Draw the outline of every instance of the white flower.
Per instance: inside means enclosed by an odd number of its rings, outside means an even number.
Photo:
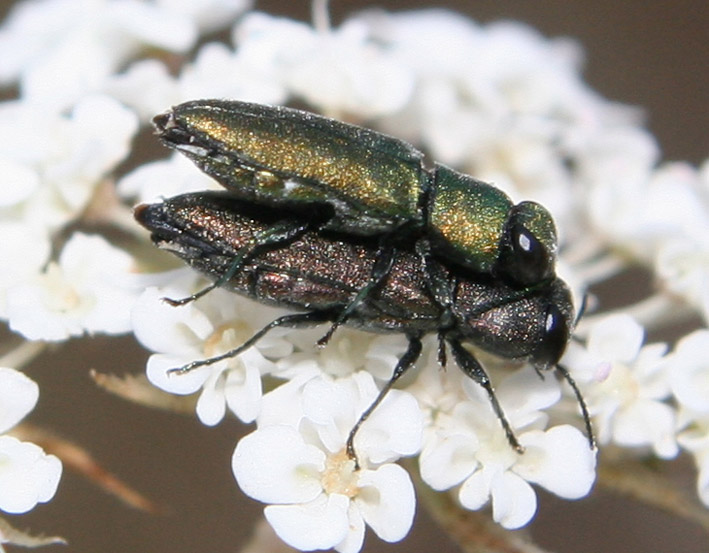
[[[392,369],[406,348],[406,341],[396,335],[379,335],[341,327],[333,334],[325,347],[319,348],[314,344],[329,330],[329,324],[325,323],[309,330],[300,329],[287,335],[287,339],[296,346],[299,352],[280,360],[278,376],[289,378],[300,375],[311,365],[317,372],[336,377],[348,376],[360,370],[365,370],[379,380],[388,381],[392,373]]]
[[[279,358],[292,352],[292,346],[281,338],[278,331],[273,331],[239,356],[195,369],[185,374],[171,374],[170,370],[223,353],[240,345],[276,317],[273,310],[261,308],[254,310],[252,301],[239,298],[223,290],[214,290],[199,300],[180,307],[173,307],[164,302],[161,298],[182,298],[193,292],[189,287],[179,286],[161,289],[151,288],[145,291],[136,303],[132,313],[133,331],[140,342],[155,353],[148,359],[147,374],[152,384],[172,393],[185,395],[201,391],[197,406],[197,414],[204,424],[214,425],[223,419],[227,406],[243,421],[251,423],[259,413],[262,392],[261,376],[273,371],[275,365],[266,357]]]
[[[336,378],[347,377],[361,371],[365,371],[384,384],[391,378],[392,370],[405,350],[405,341],[398,336],[381,336],[345,328],[339,328],[324,348],[316,348],[315,343],[326,332],[327,326],[322,325],[310,330],[298,330],[289,333],[284,337],[295,346],[296,350],[290,355],[279,360],[273,375],[288,380],[263,397],[263,409],[258,418],[259,426],[274,424],[286,424],[297,425],[300,419],[294,416],[293,403],[300,404],[303,389],[311,380],[321,378],[325,375]]]
[[[6,298],[6,292],[8,288],[35,278],[47,261],[51,252],[50,238],[43,229],[37,229],[34,225],[21,222],[9,222],[0,222],[0,236],[4,237],[0,243],[0,258],[3,264],[3,269],[0,273],[0,318],[7,319]]]
[[[0,433],[6,432],[22,420],[27,414],[33,410],[39,396],[39,389],[36,383],[20,372],[10,368],[0,367]]]
[[[242,100],[271,104],[284,103],[288,100],[288,92],[281,81],[280,75],[274,73],[274,67],[267,65],[260,65],[260,57],[263,53],[253,51],[253,44],[248,44],[245,48],[237,47],[235,52],[221,43],[208,43],[199,50],[195,59],[181,73],[178,80],[176,93],[178,102],[198,98],[238,98]]]
[[[75,233],[65,245],[57,262],[50,262],[45,271],[28,282],[14,285],[7,290],[7,315],[12,329],[33,340],[59,341],[86,333],[120,334],[130,330],[129,318],[130,308],[136,296],[132,280],[133,260],[127,253],[111,245],[101,237]]]
[[[668,163],[655,168],[659,154],[659,149],[653,137],[636,128],[624,128],[594,137],[587,156],[582,162],[582,173],[589,189],[588,210],[595,234],[607,241],[610,246],[654,268],[668,289],[687,298],[694,306],[709,312],[709,300],[706,292],[709,269],[707,237],[709,230],[709,204],[702,182],[701,173],[687,163]]]
[[[254,14],[244,18],[235,31],[235,42],[246,51],[240,55],[247,61],[259,57],[262,67],[269,67],[275,76],[293,95],[301,98],[325,113],[354,112],[366,117],[394,112],[401,108],[412,94],[413,78],[411,72],[391,58],[387,50],[370,40],[368,26],[354,18],[335,29],[318,30],[306,24],[260,14]]]
[[[664,401],[670,396],[669,364],[665,355],[667,348],[666,344],[659,343],[643,346],[644,329],[628,315],[613,315],[596,322],[590,329],[585,349],[578,344],[571,343],[564,360],[577,382],[589,384],[582,387],[600,444],[612,442],[625,447],[651,446],[656,455],[663,458],[673,458],[678,452],[675,436],[676,415],[673,408]]]
[[[536,496],[530,484],[537,484],[564,498],[576,499],[588,494],[595,478],[595,454],[579,430],[565,425],[543,430],[548,417],[541,411],[559,400],[559,385],[551,378],[541,379],[532,369],[524,368],[505,379],[497,388],[497,396],[520,443],[525,449],[523,454],[517,453],[510,445],[499,421],[492,409],[486,393],[469,379],[458,380],[436,387],[442,396],[450,394],[446,389],[462,382],[470,398],[453,404],[450,410],[434,410],[426,430],[425,446],[420,458],[422,479],[436,490],[444,490],[459,485],[458,497],[463,507],[476,511],[491,501],[494,520],[507,528],[518,528],[528,523],[536,511]]]
[[[242,439],[237,446],[232,462],[233,471],[239,485],[246,494],[269,505],[265,510],[265,516],[279,536],[288,544],[303,550],[334,548],[342,553],[355,553],[361,549],[366,523],[385,541],[398,541],[407,534],[413,520],[415,505],[413,486],[406,472],[390,461],[419,451],[421,431],[421,415],[414,399],[407,393],[392,391],[383,403],[362,426],[355,439],[355,448],[361,468],[356,471],[354,461],[347,456],[345,444],[350,431],[360,415],[377,394],[372,376],[365,372],[359,372],[349,377],[335,381],[323,378],[312,380],[303,388],[302,399],[303,410],[297,426],[282,424],[267,425]],[[291,408],[298,413],[300,404],[295,397]]]
[[[682,410],[680,413],[680,424],[683,429],[678,436],[678,442],[684,449],[691,453],[694,458],[698,472],[696,485],[697,493],[701,501],[709,508],[709,415],[705,412],[695,413],[688,410]]]
[[[709,323],[709,224],[688,235],[675,235],[674,239],[668,240],[660,247],[655,260],[655,271],[667,290],[684,298],[687,303],[703,315],[705,323]],[[705,221],[709,222],[709,211],[704,215]]]
[[[77,217],[86,206],[100,180],[127,155],[130,149],[130,142],[137,130],[136,115],[111,98],[104,96],[87,96],[80,101],[68,116],[24,102],[10,102],[0,105],[0,125],[3,129],[0,139],[0,165],[8,171],[2,173],[3,185],[0,189],[0,212],[5,218],[32,225],[39,231],[52,232]]]
[[[102,88],[102,92],[116,99],[136,111],[141,121],[147,123],[158,113],[163,112],[167,106],[173,105],[179,101],[176,79],[169,73],[169,69],[162,60],[150,58],[135,61],[123,72],[108,76]]]
[[[693,455],[698,471],[697,492],[702,502],[709,507],[709,401],[709,362],[707,355],[709,344],[709,331],[702,329],[685,336],[677,344],[674,351],[667,357],[670,365],[670,384],[675,398],[680,406],[678,421],[679,432],[677,439],[680,445]]]
[[[175,195],[212,189],[221,189],[214,180],[199,171],[195,170],[194,165],[184,156],[176,153],[168,158],[141,165],[122,178],[117,185],[118,192],[124,197],[143,203],[152,203]]]
[[[194,45],[198,37],[198,27],[215,28],[215,17],[223,17],[217,26],[228,24],[243,8],[245,2],[233,2],[230,9],[221,2],[199,2],[190,7],[183,2],[163,1],[159,3],[133,0],[42,0],[44,1],[18,3],[0,33],[0,50],[5,53],[0,60],[0,82],[8,83],[19,79],[23,97],[37,103],[63,109],[88,93],[100,90],[108,77],[143,49],[149,47],[184,53]],[[221,6],[218,12],[208,12],[215,4]]]
[[[694,332],[681,339],[677,344],[674,351],[667,358],[667,362],[670,367],[669,384],[676,399],[682,407],[697,413],[703,413],[709,416],[709,358],[707,354],[709,350],[709,330],[703,329]]]
[[[57,457],[45,454],[37,445],[27,442],[22,442],[10,436],[0,436],[0,503],[0,509],[10,513],[24,513],[34,508],[37,504],[49,501],[55,494],[61,475],[62,468],[61,463]]]
[[[1,435],[0,440],[0,509],[9,513],[24,513],[35,507],[37,503],[49,501],[55,494],[62,471],[61,462],[55,456],[46,454],[35,444],[20,441],[13,437]],[[23,374],[13,369],[0,367],[0,432],[5,432],[12,428],[34,408],[39,395],[38,386]]]
[[[249,8],[253,4],[252,0],[202,0],[198,3],[191,0],[154,0],[160,8],[172,13],[180,15],[187,18],[198,26],[200,34],[213,33],[227,26],[240,14]]]

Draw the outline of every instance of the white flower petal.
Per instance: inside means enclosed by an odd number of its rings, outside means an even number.
[[[595,480],[596,453],[590,449],[587,438],[576,429],[567,425],[552,427],[545,432],[531,431],[520,436],[520,442],[526,450],[514,467],[513,471],[526,480],[540,485],[559,496],[568,499],[577,499],[588,494]]]
[[[407,472],[399,466],[394,464],[386,464],[373,471],[369,470],[362,471],[358,483],[360,490],[355,500],[365,521],[382,540],[389,542],[395,542],[404,538],[408,533],[412,524],[416,505],[413,485]]]
[[[83,330],[81,323],[64,310],[62,305],[58,310],[54,308],[52,299],[56,298],[61,305],[61,298],[59,294],[52,296],[50,282],[46,287],[32,282],[11,287],[7,295],[7,312],[10,323],[10,328],[30,340],[60,341],[82,334]]]
[[[146,375],[149,381],[155,386],[165,391],[176,394],[183,395],[188,395],[196,392],[203,386],[214,370],[220,371],[214,367],[200,367],[185,373],[177,373],[169,372],[173,369],[179,368],[194,359],[187,360],[182,356],[163,354],[152,354],[148,360],[146,370]]]
[[[332,380],[325,377],[313,379],[303,389],[303,409],[306,417],[318,425],[318,436],[329,451],[334,452],[342,448],[352,427],[378,394],[373,377],[365,371],[358,371],[349,377]],[[355,448],[360,456],[376,464],[385,462],[416,453],[421,448],[422,430],[422,415],[416,399],[405,391],[391,390],[355,435]]]
[[[170,75],[167,67],[163,61],[151,58],[139,60],[133,63],[123,72],[109,76],[103,88],[104,91],[136,111],[143,122],[148,121],[156,114],[164,110],[166,106],[175,103],[176,95],[176,82],[174,77]],[[159,182],[152,185],[161,186],[168,186],[172,183]],[[149,165],[149,163],[140,166],[136,171]]]
[[[115,99],[104,95],[90,95],[81,99],[73,109],[68,130],[65,159],[53,166],[49,175],[59,183],[58,191],[66,202],[76,210],[83,208],[95,185],[103,175],[121,161],[130,151],[131,142],[138,129],[138,120],[136,114]]]
[[[349,505],[348,514],[348,530],[347,537],[335,546],[335,550],[341,553],[358,553],[362,548],[365,535],[365,522],[357,505],[351,501]]]
[[[245,359],[242,362],[244,367],[239,370],[232,368],[226,372],[226,379],[223,392],[226,402],[230,409],[241,421],[246,423],[253,422],[259,414],[262,396],[262,384],[261,375],[259,369]]]
[[[340,494],[321,495],[309,503],[293,505],[272,505],[265,508],[264,513],[266,518],[278,536],[289,545],[298,549],[306,551],[317,549],[329,549],[342,542],[348,534],[348,515],[349,499],[345,496]]]
[[[370,343],[365,355],[365,369],[377,379],[383,381],[388,381],[392,374],[392,368],[395,367],[399,360],[406,350],[406,342],[400,335],[378,335],[373,338]]]
[[[204,0],[197,2],[190,0],[159,0],[155,3],[165,10],[179,14],[191,21],[195,22],[203,33],[211,33],[230,25],[239,14],[251,7],[251,0]]]
[[[195,352],[198,343],[210,334],[214,328],[208,317],[192,302],[184,306],[174,307],[163,301],[163,297],[175,297],[180,298],[192,293],[184,290],[148,288],[138,298],[131,311],[131,322],[135,335],[144,347],[157,352]]]
[[[288,425],[298,428],[302,417],[302,388],[309,380],[321,376],[318,370],[309,371],[282,384],[263,396],[261,407],[257,422],[260,427],[275,425]]]
[[[34,444],[20,441],[12,437],[6,436],[0,436],[0,509],[10,513],[23,513],[29,511],[40,502],[47,502],[54,496],[61,476],[62,466],[58,458],[44,453],[41,448]]]
[[[678,401],[685,407],[699,413],[709,413],[709,365],[707,354],[709,350],[709,330],[698,330],[686,336],[678,342],[670,362],[671,372],[670,384],[673,392]]]
[[[535,371],[528,367],[524,367],[507,377],[499,386],[497,390],[497,396],[500,404],[504,406],[505,413],[513,427],[521,428],[532,424],[540,419],[540,410],[548,408],[558,402],[561,396],[560,386],[552,374],[545,374],[543,379]]]
[[[357,416],[356,410],[360,399],[357,384],[353,379],[349,378],[334,380],[324,376],[309,381],[304,387],[302,393],[303,412],[306,417],[317,425],[320,438],[327,449],[331,452],[335,452],[343,447],[347,431],[352,427]],[[369,385],[370,396],[373,397],[375,392],[373,379],[370,378]]]
[[[0,367],[0,433],[5,432],[22,420],[36,405],[39,395],[39,388],[37,384],[22,373],[10,368]]]
[[[394,460],[400,457],[413,455],[419,452],[422,446],[423,426],[423,415],[416,399],[407,392],[399,390],[391,390],[382,402],[363,425],[355,440],[356,445],[375,464]]]
[[[10,159],[4,159],[0,158],[0,173],[3,177],[3,185],[0,192],[0,207],[5,207],[12,206],[28,199],[37,189],[40,185],[40,179],[36,171],[25,165]]]
[[[679,451],[675,438],[676,418],[673,408],[664,403],[643,399],[639,399],[621,410],[615,418],[613,430],[613,438],[618,444],[633,447],[647,445],[652,445],[656,455],[667,459],[675,457]]]
[[[705,323],[709,321],[709,287],[707,283],[709,276],[709,233],[705,228],[686,235],[682,234],[670,236],[661,244],[655,260],[655,272],[668,291],[681,296],[691,305],[700,311],[703,315]],[[705,207],[704,222],[708,218]]]
[[[432,440],[424,449],[419,458],[419,464],[422,479],[435,490],[443,491],[463,482],[475,469],[477,465],[475,454],[479,446],[476,437],[471,434],[451,434]]]
[[[219,423],[224,417],[226,413],[226,401],[224,395],[224,378],[222,372],[212,370],[210,375],[204,385],[196,406],[196,413],[200,421],[207,426],[213,426]],[[174,376],[179,378],[179,374]]]
[[[32,280],[42,271],[48,260],[51,250],[51,240],[45,231],[27,222],[0,222],[0,235],[4,238],[0,243],[0,257],[3,261],[3,269],[0,273],[0,316],[7,319],[5,291],[12,286]]]
[[[476,470],[469,478],[465,480],[459,491],[458,496],[460,502],[463,507],[470,510],[478,510],[488,503],[490,495],[490,489],[491,483],[489,474],[482,470]]]
[[[325,467],[325,454],[319,449],[304,442],[302,436],[294,429],[288,426],[269,426],[260,429],[242,438],[237,445],[232,460],[232,470],[241,489],[249,496],[266,503],[302,503],[314,500],[322,491],[319,474]]]
[[[124,251],[113,246],[101,237],[74,233],[64,247],[57,263],[50,263],[46,270],[33,281],[10,288],[7,293],[7,308],[11,327],[31,339],[60,340],[86,332],[100,332],[114,334],[127,332],[130,328],[130,308],[137,294],[129,278],[133,265],[132,258]]]
[[[492,480],[491,492],[493,511],[493,519],[507,529],[517,529],[527,524],[535,514],[537,506],[536,494],[530,485],[517,475],[509,471],[505,471]]]
[[[624,362],[630,362],[634,360],[640,350],[644,337],[644,329],[628,315],[621,314],[607,317],[592,327],[587,343],[588,349],[593,351],[603,358]]]
[[[176,153],[168,158],[144,164],[138,167],[120,179],[117,185],[118,191],[123,197],[134,198],[141,203],[152,203],[162,201],[163,198],[185,193],[215,189],[219,186],[206,175],[198,171],[193,171],[193,164],[184,156]]]

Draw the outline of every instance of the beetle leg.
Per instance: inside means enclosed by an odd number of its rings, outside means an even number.
[[[416,251],[420,258],[423,267],[423,271],[426,281],[426,287],[433,300],[442,310],[440,321],[442,327],[455,326],[453,309],[454,301],[450,277],[448,273],[441,263],[436,260],[431,253],[429,240],[419,239],[416,244]]]
[[[264,327],[240,346],[217,356],[192,362],[180,367],[169,369],[168,373],[184,374],[196,368],[209,365],[227,359],[235,357],[242,353],[254,345],[266,334],[275,327],[285,327],[296,328],[314,326],[332,320],[333,314],[328,311],[313,311],[311,312],[285,315],[276,319]]]
[[[411,335],[408,337],[409,343],[407,349],[398,362],[389,381],[383,387],[376,398],[362,414],[351,430],[346,443],[346,447],[347,455],[355,462],[355,470],[360,470],[360,465],[354,447],[354,439],[357,432],[363,424],[383,400],[396,381],[413,366],[420,356],[422,349],[422,343],[419,336]]]
[[[586,428],[587,436],[591,450],[596,450],[596,441],[586,402],[581,393],[575,381],[564,366],[557,364],[555,367],[556,371],[566,380],[574,392],[580,407]]]
[[[466,375],[471,378],[478,384],[484,388],[488,395],[494,411],[502,425],[510,445],[519,453],[523,453],[524,449],[519,443],[499,403],[495,394],[489,378],[484,369],[477,359],[468,350],[464,348],[459,340],[450,337],[447,339],[457,363]]]
[[[437,359],[440,369],[446,371],[447,359],[445,341],[445,337],[444,333],[440,332],[438,334],[438,348]]]
[[[234,256],[226,272],[219,277],[216,281],[195,293],[189,296],[180,299],[162,298],[172,306],[181,306],[196,300],[214,289],[227,283],[238,271],[246,263],[247,259],[257,254],[262,250],[289,243],[311,228],[311,222],[301,221],[284,220],[271,226],[266,230],[254,235],[251,246],[245,247]]]
[[[393,265],[395,248],[390,245],[383,244],[379,247],[368,283],[360,289],[356,296],[350,302],[339,314],[325,335],[317,341],[317,345],[321,347],[325,346],[329,341],[335,331],[341,325],[350,317],[367,297],[380,285],[389,274]]]

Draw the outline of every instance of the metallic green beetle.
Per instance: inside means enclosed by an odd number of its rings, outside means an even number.
[[[382,236],[379,265],[361,298],[387,274],[396,244],[416,242],[424,255],[471,272],[485,274],[522,289],[554,278],[557,243],[555,226],[548,210],[533,201],[514,204],[501,190],[435,162],[431,168],[424,167],[424,154],[406,142],[377,132],[299,110],[234,101],[200,100],[181,104],[153,119],[162,142],[188,156],[194,163],[240,199],[266,206],[284,208],[309,217],[317,229],[364,236]],[[270,245],[289,239],[306,229],[274,229],[262,242]]]

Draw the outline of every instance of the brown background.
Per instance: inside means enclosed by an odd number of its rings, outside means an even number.
[[[30,421],[47,426],[89,449],[105,467],[170,509],[168,514],[155,517],[129,509],[76,475],[66,471],[55,500],[22,517],[10,517],[16,526],[65,536],[71,542],[68,550],[83,553],[224,552],[239,551],[262,507],[243,497],[235,486],[228,462],[238,437],[249,430],[230,420],[215,428],[205,428],[195,420],[131,406],[94,388],[87,375],[89,368],[118,373],[143,371],[146,355],[129,339],[97,338],[66,343],[33,364],[26,372],[40,383],[42,395]],[[548,36],[575,36],[587,50],[586,80],[607,98],[645,107],[649,128],[658,136],[666,159],[699,162],[707,155],[707,40],[709,16],[706,0],[570,2],[566,1],[384,2],[376,3],[332,0],[333,22],[338,23],[345,14],[373,4],[393,9],[439,6],[454,8],[482,22],[508,18],[527,22]],[[707,552],[709,540],[698,528],[652,509],[635,506],[600,492],[581,502],[564,502],[540,492],[540,509],[532,530],[541,545],[555,551],[580,553],[615,552]],[[368,534],[365,551],[407,552],[435,550],[440,553],[456,550],[419,509],[413,532],[402,544],[388,545]],[[265,11],[308,19],[309,2],[269,0],[257,3]],[[693,487],[692,463],[686,457],[674,463],[683,485]],[[48,553],[68,549],[57,546],[43,549]],[[10,4],[0,1],[0,18]]]

